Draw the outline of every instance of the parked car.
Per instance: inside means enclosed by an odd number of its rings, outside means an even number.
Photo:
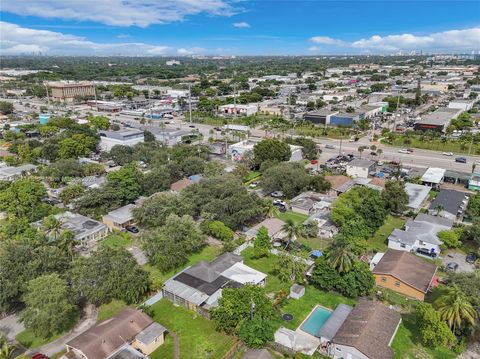
[[[250,183],[249,187],[252,188],[256,188],[258,186],[258,182],[253,182],[251,183]]]
[[[313,165],[314,165],[318,163],[318,160],[314,159],[309,162]]]
[[[276,198],[280,198],[284,197],[284,195],[282,191],[273,191],[275,192],[271,192],[270,195],[272,197]]]
[[[466,262],[472,264],[474,264],[477,258],[476,254],[473,252],[471,252],[467,254],[466,258]]]
[[[426,256],[428,256],[432,258],[436,258],[437,256],[438,255],[434,252],[431,252],[431,251],[425,248],[417,248],[416,251],[416,253]]]
[[[467,163],[467,159],[464,157],[457,157],[456,159],[455,157],[455,162],[463,163]]]
[[[214,130],[219,132],[223,130],[222,129],[218,127],[214,127]]]
[[[446,271],[454,272],[458,269],[459,265],[457,263],[453,262],[449,262],[446,266]]]
[[[190,125],[187,127],[194,128],[195,128],[195,125]]]
[[[397,152],[404,154],[409,154],[412,152],[407,149],[401,149]]]
[[[135,226],[129,225],[125,227],[126,230],[132,233],[139,233],[139,229]]]
[[[445,156],[453,156],[453,153],[451,152],[443,152],[442,154]]]
[[[329,149],[335,149],[335,146],[333,145],[328,144],[324,146],[326,147],[324,148]]]

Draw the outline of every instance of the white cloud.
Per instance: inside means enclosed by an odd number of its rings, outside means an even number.
[[[317,52],[321,51],[321,48],[318,46],[312,46],[307,49],[311,52]]]
[[[129,34],[125,34],[121,33],[123,34],[118,34],[117,37],[118,39],[122,39],[129,38],[130,36]]]
[[[174,51],[170,47],[158,45],[153,45],[133,42],[129,43],[99,43],[90,41],[82,37],[45,30],[30,29],[21,27],[15,24],[4,22],[0,22],[0,26],[2,30],[0,33],[0,52],[5,55],[29,54],[33,52],[56,55],[129,55],[133,56],[144,55],[162,55]]]
[[[152,24],[160,24],[181,21],[188,16],[203,13],[218,16],[231,16],[242,10],[233,6],[231,0],[93,0],[89,1],[81,0],[2,0],[2,11],[17,14],[23,16],[33,16],[52,19],[54,18],[67,20],[90,21],[115,26],[133,26],[146,27]]]
[[[319,44],[334,45],[340,45],[344,43],[343,41],[329,37],[323,36],[315,36],[310,39],[311,42]]]
[[[236,22],[232,24],[234,27],[239,28],[249,28],[252,26],[248,23],[243,21],[244,22]]]
[[[384,36],[375,35],[368,38],[364,38],[350,42],[323,36],[312,37],[309,41],[330,46],[330,51],[334,48],[350,51],[362,51],[375,53],[420,50],[435,52],[452,52],[478,50],[480,49],[480,27],[460,30],[452,30],[428,34],[422,36],[410,34],[395,34]],[[320,49],[313,45],[309,50],[312,51],[319,51]]]
[[[202,48],[198,47],[194,47],[192,48],[181,48],[177,49],[177,54],[181,56],[197,55],[200,54],[204,53],[206,50]]]

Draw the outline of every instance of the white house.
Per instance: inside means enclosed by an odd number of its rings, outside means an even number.
[[[243,156],[247,153],[253,153],[254,146],[260,141],[258,140],[247,139],[243,141],[233,144],[228,147],[228,154],[231,156],[232,160],[238,161],[242,159]],[[302,147],[294,145],[289,145],[291,152],[291,156],[289,160],[291,162],[296,161],[300,161],[303,157],[302,151]]]
[[[375,162],[370,160],[366,159],[357,158],[348,163],[346,167],[346,174],[353,177],[368,178],[370,172],[374,171],[375,169]]]
[[[407,251],[415,251],[418,249],[428,250],[430,253],[439,255],[440,251],[440,246],[444,243],[438,238],[437,234],[441,231],[451,229],[453,225],[453,220],[426,214],[418,214],[414,221],[411,219],[406,222],[405,226],[405,230],[395,229],[393,231],[388,238],[388,247],[393,249]]]
[[[100,131],[100,143],[99,145],[102,151],[110,151],[112,147],[116,145],[120,145],[127,146],[131,147],[139,143],[144,142],[144,132],[140,130],[134,129],[125,129],[118,131]]]

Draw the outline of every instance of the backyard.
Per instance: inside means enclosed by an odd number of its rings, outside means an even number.
[[[285,220],[290,219],[296,224],[301,224],[309,217],[306,215],[289,211],[285,212],[281,212],[277,211],[277,218],[278,218],[283,221],[287,221]]]
[[[122,233],[120,234],[111,234],[101,241],[100,242],[100,246],[105,247],[114,248],[112,249],[121,248],[125,248],[133,244],[133,241],[127,233]]]
[[[387,239],[393,230],[397,228],[397,229],[402,228],[406,220],[401,218],[388,215],[384,223],[375,233],[372,238],[368,240],[368,247],[370,251],[377,252],[382,252],[386,250],[388,246],[387,243]]]
[[[190,359],[191,358],[222,358],[235,343],[235,339],[219,332],[215,331],[214,323],[199,315],[182,307],[175,306],[169,301],[164,299],[151,306],[154,320],[164,326],[169,330],[177,334],[179,339],[179,346],[180,358]],[[149,356],[153,359],[164,359],[173,358],[173,341],[171,335],[167,335],[166,343]]]

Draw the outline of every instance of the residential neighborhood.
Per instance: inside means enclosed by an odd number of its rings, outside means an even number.
[[[24,358],[43,359],[191,359],[308,358],[361,359],[471,359],[480,358],[480,104],[480,58],[475,52],[450,54],[428,53],[340,56],[197,56],[184,49],[185,56],[114,56],[110,57],[42,56],[3,56],[0,72],[0,359]]]

